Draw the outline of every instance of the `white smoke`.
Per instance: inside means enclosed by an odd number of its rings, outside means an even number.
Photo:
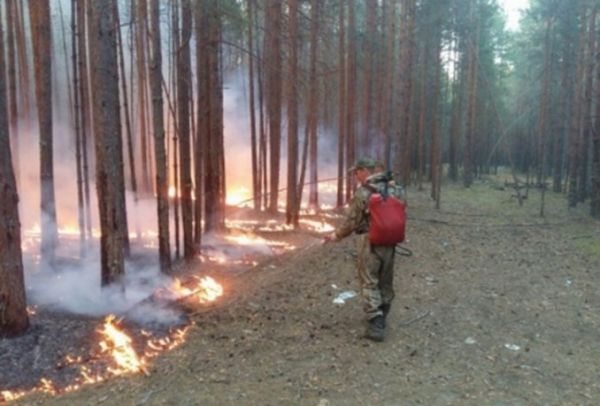
[[[28,303],[48,309],[76,314],[101,317],[107,314],[114,314],[126,317],[141,323],[175,324],[181,321],[182,316],[181,312],[167,306],[166,302],[157,302],[150,300],[157,289],[166,288],[172,285],[172,279],[160,273],[155,265],[146,267],[130,263],[126,263],[126,271],[122,285],[116,284],[101,289],[99,258],[86,259],[84,264],[74,265],[61,265],[60,270],[33,272],[25,272],[25,279]]]

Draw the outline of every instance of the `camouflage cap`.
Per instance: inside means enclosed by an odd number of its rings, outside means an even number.
[[[348,172],[352,172],[358,169],[373,169],[376,165],[375,161],[373,159],[366,157],[362,157],[357,160],[353,166],[348,169]]]

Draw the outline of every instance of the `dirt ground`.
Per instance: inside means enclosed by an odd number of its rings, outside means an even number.
[[[378,344],[362,338],[365,327],[360,299],[356,296],[339,305],[332,302],[341,292],[358,291],[354,267],[353,238],[325,246],[312,234],[288,235],[299,249],[265,260],[248,272],[212,274],[224,285],[225,294],[215,305],[194,310],[190,316],[194,323],[183,345],[154,359],[148,375],[125,376],[56,397],[34,394],[21,399],[14,404],[207,405],[591,405],[600,404],[600,223],[587,216],[588,206],[569,212],[563,196],[547,195],[545,218],[539,217],[540,195],[532,190],[523,208],[519,208],[510,190],[497,190],[498,183],[480,181],[470,190],[448,185],[443,188],[442,210],[435,210],[427,192],[409,189],[408,241],[403,245],[414,253],[411,257],[399,256],[396,263],[396,296],[389,319],[386,341]]]

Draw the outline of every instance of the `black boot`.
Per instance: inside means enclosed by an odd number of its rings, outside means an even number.
[[[384,318],[387,318],[388,313],[389,314],[391,307],[391,303],[385,303],[380,306],[381,311],[382,310]]]
[[[392,306],[390,303],[385,303],[381,305],[379,305],[379,309],[383,314],[383,326],[385,329],[387,316],[388,315]]]
[[[374,341],[381,342],[384,340],[385,326],[385,318],[381,315],[379,315],[369,320],[366,335],[366,337]]]

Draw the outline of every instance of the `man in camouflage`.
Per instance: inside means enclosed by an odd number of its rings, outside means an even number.
[[[394,297],[393,280],[395,246],[381,246],[370,244],[367,233],[369,225],[368,201],[373,190],[381,192],[387,187],[387,192],[403,201],[405,200],[403,189],[392,183],[387,175],[381,171],[375,172],[376,162],[368,158],[363,158],[358,160],[350,170],[354,174],[359,185],[351,202],[347,215],[341,225],[333,232],[325,237],[325,241],[338,241],[348,236],[354,232],[359,235],[357,243],[357,267],[361,293],[368,322],[366,337],[376,341],[384,341],[385,321],[391,307],[391,303]]]

